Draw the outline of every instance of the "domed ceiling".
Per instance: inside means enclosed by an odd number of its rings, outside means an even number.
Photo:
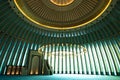
[[[72,0],[74,1],[68,0],[62,0],[48,0],[0,0],[0,57],[0,75],[4,75],[9,65],[25,67],[28,62],[29,54],[31,50],[37,50],[41,47],[43,46],[48,47],[44,50],[47,51],[62,51],[60,50],[67,51],[76,51],[73,53],[77,54],[83,50],[79,49],[78,49],[81,45],[85,48],[86,48],[88,53],[86,55],[70,58],[70,55],[67,59],[58,57],[60,58],[60,59],[58,63],[60,62],[60,64],[56,64],[54,61],[55,68],[57,66],[60,68],[56,68],[56,73],[64,74],[66,73],[65,69],[64,65],[59,65],[62,64],[66,64],[65,66],[67,66],[67,62],[63,60],[68,60],[73,64],[73,59],[78,66],[76,69],[77,66],[72,66],[74,68],[71,68],[71,63],[69,64],[68,64],[73,72],[72,74],[74,74],[74,71],[78,71],[75,74],[104,75],[120,75],[120,20],[120,0],[112,0],[108,6],[110,7],[107,7],[108,0]],[[86,25],[82,25],[78,23],[79,24],[76,23],[71,26],[66,26],[65,26],[63,21],[62,20],[68,20],[69,24],[71,24],[78,20],[78,21],[82,22],[84,18]],[[54,20],[61,20],[61,27],[59,22],[55,21],[51,21],[51,19]],[[90,14],[97,13],[96,10],[98,11],[99,15],[95,14],[94,15],[90,17]],[[72,16],[76,17],[74,21],[70,20]],[[57,63],[56,57],[55,59],[54,57],[53,59],[51,55],[51,61],[56,60]],[[61,18],[64,15],[62,14],[66,14],[65,18]],[[38,18],[40,21],[39,22],[35,21]],[[49,14],[44,12],[46,11],[47,12],[51,11]],[[43,14],[41,18],[39,14]],[[80,60],[80,67],[78,64]],[[81,13],[84,16],[80,16]],[[89,21],[89,25],[87,22],[85,21]],[[55,26],[55,22],[58,26]],[[67,73],[71,73],[70,70]],[[72,13],[73,12],[76,8],[76,11]],[[28,14],[24,13],[26,12],[30,14]],[[55,13],[55,12],[59,12],[60,13]],[[63,70],[65,71],[65,72],[61,71]],[[56,15],[61,14],[58,16]],[[95,19],[92,21],[90,20]],[[68,24],[65,22],[66,25]],[[78,63],[76,63],[77,60]],[[80,6],[82,7],[77,7]],[[98,16],[100,17],[95,17]],[[73,27],[76,26],[78,27]]]
[[[94,21],[100,17],[105,11],[109,6],[111,4],[112,0],[14,0],[14,2],[20,12],[31,22],[41,28],[55,30],[63,30],[74,29],[82,27]]]

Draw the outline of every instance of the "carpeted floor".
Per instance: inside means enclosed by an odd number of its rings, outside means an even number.
[[[35,76],[8,76],[0,75],[0,80],[120,80],[120,77],[118,76],[108,76],[104,75],[106,76],[102,75],[84,75],[70,74],[55,74],[53,75],[48,75],[50,76],[46,75],[44,76],[41,75],[37,76],[39,75]]]

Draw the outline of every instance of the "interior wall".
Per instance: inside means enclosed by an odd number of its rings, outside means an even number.
[[[92,25],[93,26],[89,27],[82,28],[72,32],[55,32],[38,29],[39,28],[34,27],[20,18],[11,8],[8,1],[6,0],[0,0],[0,74],[5,74],[6,68],[7,65],[20,66],[26,66],[27,64],[30,50],[36,50],[40,47],[47,44],[61,43],[59,44],[65,43],[82,45],[86,48],[88,52],[86,55],[77,57],[77,59],[79,59],[82,61],[80,62],[76,60],[79,65],[75,69],[73,65],[72,64],[73,68],[69,68],[72,70],[67,71],[67,68],[64,72],[63,68],[63,65],[56,69],[56,65],[54,61],[51,57],[50,60],[50,64],[55,67],[54,68],[54,72],[57,73],[65,73],[65,72],[70,73],[70,71],[77,73],[84,74],[97,74],[120,75],[120,21],[120,9],[119,4],[120,6],[120,1],[117,2],[114,9],[103,19],[97,23]]]
[[[83,55],[78,55],[77,57],[69,55],[63,58],[62,58],[59,56],[55,57],[57,56],[45,57],[49,60],[49,64],[53,67],[54,73],[72,73],[79,74],[93,74],[110,75],[119,75],[120,73],[120,42],[120,36],[116,36],[118,37],[109,38],[97,41],[91,42],[90,43],[78,44],[83,46],[87,49],[87,53]],[[10,65],[15,66],[27,66],[27,62],[29,55],[30,50],[36,50],[39,48],[40,44],[29,43],[22,40],[19,40],[9,36],[1,35],[4,37],[0,37],[0,72],[1,74],[5,74],[6,68],[6,66]],[[46,50],[51,51],[57,51],[55,52],[62,50],[59,46],[57,50],[57,44],[56,47],[53,47],[54,44],[50,44],[53,46],[50,48],[45,48]],[[67,50],[71,50],[75,53],[73,54],[80,54],[80,52],[77,47],[76,49],[73,43],[71,48],[70,48]],[[64,50],[68,48],[67,46],[64,46],[63,50]],[[47,55],[46,52],[45,55]],[[70,42],[72,43],[74,42]],[[74,50],[75,49],[77,50]],[[70,58],[71,57],[73,58]]]

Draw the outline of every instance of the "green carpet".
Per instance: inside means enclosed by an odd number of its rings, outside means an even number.
[[[114,76],[100,75],[84,75],[70,74],[53,74],[55,75],[51,75],[47,76],[49,75],[42,76],[44,75],[30,76],[8,76],[2,75],[0,76],[0,80],[120,80],[120,77],[118,76]]]

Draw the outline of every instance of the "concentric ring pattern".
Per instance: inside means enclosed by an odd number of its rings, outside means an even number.
[[[77,28],[81,27],[95,20],[103,14],[106,9],[107,9],[110,4],[112,0],[73,0],[75,1],[67,0],[62,2],[61,0],[52,0],[52,3],[51,0],[14,0],[15,3],[17,7],[22,13],[26,17],[31,21],[36,24],[42,27],[43,28],[57,29],[61,30]],[[68,3],[70,5],[63,6],[59,6],[60,3],[62,5],[63,2],[63,5]],[[70,3],[71,1],[71,5]]]

